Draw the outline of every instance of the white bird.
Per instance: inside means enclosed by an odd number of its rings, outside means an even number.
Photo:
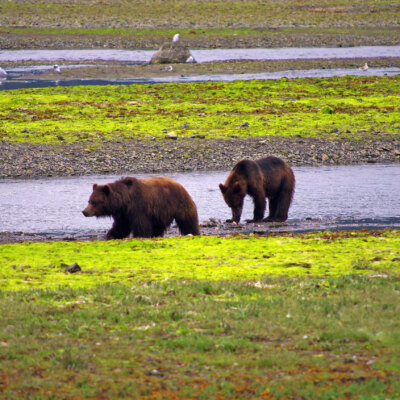
[[[164,69],[164,71],[171,72],[173,71],[173,67],[171,65],[167,67]]]
[[[174,35],[173,39],[173,43],[177,43],[179,41],[180,35],[179,33],[178,33]]]
[[[0,79],[2,78],[6,78],[7,74],[7,73],[4,69],[0,67]]]
[[[61,71],[60,67],[56,64],[53,66],[53,70],[56,72],[60,73]]]
[[[368,66],[366,62],[360,69],[360,70],[367,71],[369,67]]]
[[[194,56],[189,56],[186,61],[186,63],[194,63],[195,61],[193,57]]]

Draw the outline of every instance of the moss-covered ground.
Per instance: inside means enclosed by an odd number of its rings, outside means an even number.
[[[0,246],[1,289],[0,294],[0,397],[6,399],[341,399],[398,399],[400,395],[400,307],[400,243],[398,230],[366,232],[322,232],[275,237],[242,236],[232,237],[186,237],[150,240],[131,240],[83,243],[79,242],[29,243]],[[64,264],[76,262],[82,267],[82,272],[67,275]]]
[[[348,77],[322,79],[303,79],[267,81],[249,81],[154,84],[89,87],[63,87],[0,92],[0,109],[1,139],[26,142],[51,143],[109,139],[130,139],[160,137],[171,131],[183,136],[204,135],[209,138],[237,136],[242,137],[263,136],[267,135],[338,138],[374,138],[387,134],[399,134],[400,107],[397,101],[400,93],[400,79],[396,77]]]
[[[356,272],[373,273],[389,270],[399,271],[400,265],[398,261],[393,261],[400,252],[399,231],[378,231],[375,236],[368,231],[306,234],[283,237],[262,237],[251,235],[227,237],[210,236],[192,237],[177,237],[155,240],[129,240],[105,242],[61,242],[6,244],[0,246],[0,288],[4,290],[20,290],[30,288],[57,288],[60,284],[72,287],[93,287],[103,283],[113,283],[132,284],[138,281],[176,279],[222,280],[227,279],[259,279],[265,276],[285,275],[294,276],[302,275],[325,276],[334,276]],[[65,265],[78,263],[84,271],[78,275],[65,274]]]

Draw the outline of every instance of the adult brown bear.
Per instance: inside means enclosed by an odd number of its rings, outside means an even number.
[[[241,217],[243,205],[243,201],[246,194],[250,195],[253,199],[254,203],[254,216],[252,222],[263,220],[266,206],[266,197],[269,201],[269,216],[263,221],[286,221],[288,217],[288,212],[293,196],[295,184],[295,178],[292,170],[287,163],[279,158],[272,156],[271,156],[254,161],[245,159],[238,162],[233,168],[224,184],[219,185],[225,201],[232,210],[232,220],[227,220],[227,222],[239,222]]]
[[[162,236],[174,219],[182,235],[190,234],[199,235],[198,215],[196,206],[188,192],[177,182],[165,177],[159,177],[147,179],[139,179],[131,177],[127,177],[112,183],[101,185],[94,184],[92,193],[87,206],[82,212],[84,216],[89,217],[94,216],[98,217],[109,216],[113,217],[114,221],[112,228],[107,232],[107,239],[119,239],[127,237],[132,233],[133,237],[153,237]]]

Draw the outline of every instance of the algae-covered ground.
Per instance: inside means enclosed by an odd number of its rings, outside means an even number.
[[[193,48],[230,47],[342,46],[399,44],[399,23],[400,9],[395,0],[356,0],[350,3],[336,0],[296,1],[252,0],[243,2],[238,0],[219,1],[207,0],[198,1],[188,0],[179,1],[167,0],[149,2],[144,0],[125,1],[121,0],[71,1],[64,3],[39,0],[31,0],[20,2],[0,1],[0,48],[7,49],[30,48],[157,48],[179,31],[184,42]]]
[[[56,288],[61,285],[72,287],[92,287],[105,283],[115,283],[132,284],[138,281],[176,279],[222,280],[227,279],[259,279],[264,276],[289,275],[335,276],[351,273],[375,273],[385,271],[397,272],[399,268],[400,237],[397,230],[386,231],[332,232],[285,236],[267,237],[250,234],[230,237],[209,236],[193,237],[177,237],[154,240],[137,240],[81,242],[57,242],[9,244],[0,245],[0,265],[1,271],[0,290],[20,290],[32,288]],[[65,274],[65,266],[77,263],[84,271],[78,275]]]
[[[0,397],[7,399],[110,399],[295,399],[397,399],[400,395],[400,336],[399,311],[400,243],[398,230],[299,234],[287,236],[186,237],[151,240],[130,240],[86,243],[68,242],[0,245],[1,286],[0,297]],[[82,272],[67,275],[64,265],[77,262],[82,267]]]
[[[399,136],[400,107],[397,101],[400,93],[400,81],[398,77],[347,77],[321,79],[282,79],[274,81],[255,80],[250,81],[185,83],[80,87],[63,87],[0,92],[1,140],[43,143],[52,143],[110,139],[139,139],[155,137],[164,137],[167,132],[173,131],[179,136],[205,135],[208,139],[226,137],[288,136],[337,138],[378,138],[387,134]]]

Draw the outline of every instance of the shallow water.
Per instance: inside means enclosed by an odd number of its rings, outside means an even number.
[[[293,203],[289,213],[289,221],[305,221],[308,217],[341,221],[345,224],[356,224],[358,228],[373,223],[384,226],[400,225],[400,165],[385,165],[338,166],[322,167],[301,167],[293,168],[296,176],[296,190]],[[86,205],[94,183],[104,184],[120,178],[119,176],[87,176],[74,178],[56,178],[41,180],[0,180],[0,231],[41,233],[45,232],[60,233],[73,233],[109,229],[112,223],[110,218],[101,219],[85,218],[81,212]],[[192,196],[197,205],[200,221],[204,221],[213,218],[224,220],[231,217],[230,210],[225,204],[217,185],[226,180],[227,172],[204,172],[165,174],[182,184]],[[252,201],[247,197],[241,221],[252,217]],[[149,177],[155,175],[135,175],[139,177]]]
[[[176,82],[180,83],[187,82],[198,82],[207,81],[228,82],[236,80],[268,79],[293,78],[321,77],[325,78],[329,77],[350,75],[357,76],[387,76],[400,75],[400,68],[394,67],[389,68],[371,68],[367,71],[363,71],[358,69],[323,69],[301,70],[275,71],[277,72],[246,74],[230,74],[208,75],[186,76],[175,76],[155,78],[119,79],[85,79],[63,80],[51,81],[53,80],[38,80],[34,79],[28,80],[7,80],[0,83],[0,90],[23,89],[59,86],[102,85],[133,84],[146,84]]]
[[[190,50],[197,62],[202,62],[236,60],[276,60],[281,59],[348,58],[396,57],[400,56],[400,46],[359,46],[361,47],[335,48],[319,47],[305,48],[263,48],[241,49],[224,49]],[[138,62],[145,63],[150,61],[151,57],[155,52],[154,50],[115,50],[111,49],[65,50],[44,50],[22,50],[0,51],[0,62],[9,61],[36,60],[46,60],[50,61],[61,60],[77,61],[86,60],[103,60],[133,62]]]

